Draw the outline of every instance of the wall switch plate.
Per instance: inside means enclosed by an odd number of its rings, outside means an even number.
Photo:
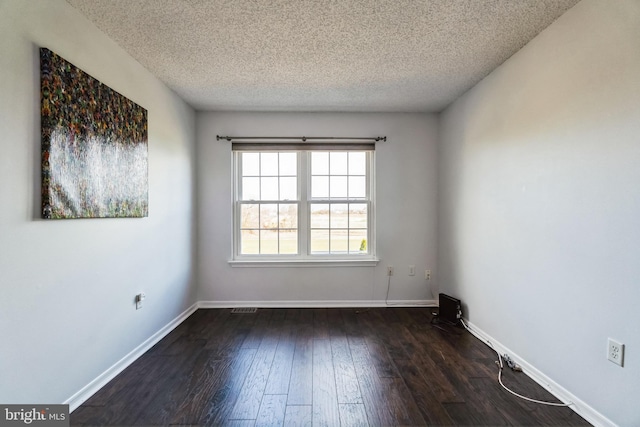
[[[622,367],[624,359],[624,344],[618,342],[610,338],[608,340],[608,349],[607,356],[608,360]]]
[[[415,276],[415,265],[409,265],[409,276]]]

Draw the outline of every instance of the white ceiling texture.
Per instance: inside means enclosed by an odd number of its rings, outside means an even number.
[[[347,111],[370,112],[439,112],[510,57],[579,0],[66,0],[145,67],[196,109],[224,111]]]

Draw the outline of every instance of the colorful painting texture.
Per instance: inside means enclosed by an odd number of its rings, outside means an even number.
[[[148,217],[148,159],[147,110],[98,81],[47,48],[40,48],[41,70],[41,125],[42,147],[42,217],[49,219],[127,217]]]

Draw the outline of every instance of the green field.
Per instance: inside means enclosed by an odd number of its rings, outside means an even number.
[[[258,238],[258,234],[251,234],[243,231],[243,236],[241,240],[241,254],[296,254],[298,250],[298,241],[295,233],[281,232],[279,244],[278,246],[277,232],[269,233],[269,237],[273,236],[274,238],[263,238],[261,246]],[[363,238],[362,236],[347,238],[347,236],[338,236],[331,241],[332,245],[332,253],[347,253],[350,246],[352,253],[364,253],[360,251]],[[311,243],[311,249],[312,253],[329,253],[329,238],[312,238]]]

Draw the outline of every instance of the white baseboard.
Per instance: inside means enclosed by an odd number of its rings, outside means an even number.
[[[326,300],[322,301],[198,301],[198,308],[225,308],[246,307],[269,308],[333,308],[388,307],[396,306],[397,307],[437,307],[437,301],[433,300],[390,300],[387,302],[383,301],[361,300],[351,300],[347,301],[339,300]]]
[[[501,354],[508,354],[515,362],[521,366],[524,373],[564,403],[571,403],[570,408],[579,415],[592,424],[597,427],[617,427],[616,423],[610,420],[539,370],[478,327],[472,323],[465,320],[472,334],[485,343],[489,343]]]
[[[68,405],[71,413],[125,369],[190,316],[198,309],[197,303],[191,306],[161,329],[129,353],[68,399],[63,403]]]
[[[328,300],[324,301],[200,301],[194,304],[133,350],[63,403],[68,404],[72,412],[141,356],[185,320],[199,308],[223,308],[246,307],[273,308],[337,308],[360,307],[437,307],[437,300],[401,300],[379,301],[340,301]],[[501,354],[507,354],[522,367],[524,373],[563,402],[567,403],[571,402],[570,408],[596,427],[617,427],[615,423],[610,420],[563,387],[550,378],[471,322],[466,321],[471,333],[485,343],[489,343]]]
[[[381,303],[380,307],[422,307],[438,307],[438,300],[389,300],[385,303]]]
[[[435,307],[438,303],[434,300],[391,300],[387,302],[383,301],[329,301],[199,301],[194,304],[141,344],[64,402],[63,405],[68,403],[71,413],[125,369],[190,316],[199,308],[224,308],[247,307],[272,308],[337,308],[360,307]]]

